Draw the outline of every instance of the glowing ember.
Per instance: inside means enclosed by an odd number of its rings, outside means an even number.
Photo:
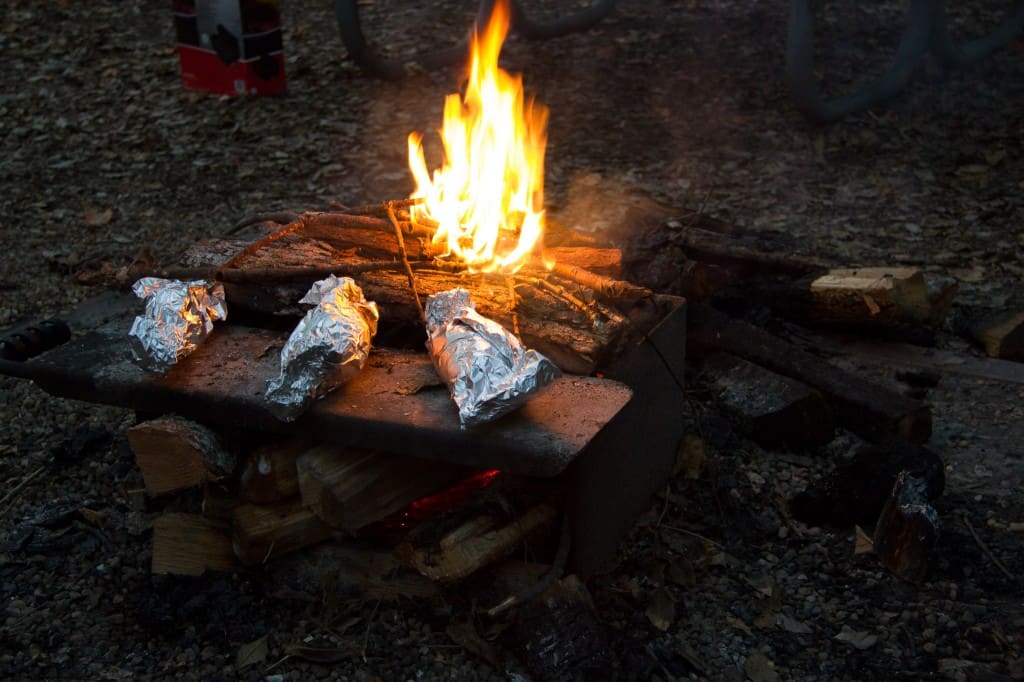
[[[444,166],[428,174],[419,133],[409,134],[409,162],[417,187],[412,197],[424,200],[412,209],[414,218],[434,220],[439,225],[433,241],[447,244],[447,252],[468,264],[473,271],[516,272],[534,249],[543,231],[543,168],[546,139],[547,108],[524,98],[521,76],[510,75],[498,67],[498,58],[509,27],[509,11],[506,0],[497,2],[485,30],[472,36],[469,77],[464,97],[454,93],[446,97],[441,135],[445,157]]]

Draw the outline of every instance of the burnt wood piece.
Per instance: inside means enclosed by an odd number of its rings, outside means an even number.
[[[329,445],[319,445],[302,454],[297,460],[298,480],[304,505],[332,527],[351,533],[402,509],[414,501],[451,485],[468,476],[471,470],[461,466],[388,453]]]
[[[581,680],[596,681],[613,679],[607,629],[601,624],[586,586],[576,575],[570,575],[556,583],[539,597],[518,607],[513,625],[506,639],[515,651],[523,658],[530,673],[540,680]]]
[[[209,427],[175,416],[165,416],[138,424],[128,429],[127,438],[143,477],[148,494],[155,496],[198,486],[209,480],[216,480],[232,474],[235,468],[235,455]]]
[[[239,475],[239,496],[246,501],[259,504],[279,502],[295,496],[300,493],[296,462],[299,456],[313,446],[312,440],[300,434],[292,437],[278,437],[258,447],[247,455]]]
[[[237,567],[230,537],[205,518],[197,514],[169,513],[157,517],[153,526],[153,548],[151,569],[153,574],[201,575],[207,571],[231,571]]]
[[[840,425],[869,440],[878,440],[895,434],[919,443],[926,441],[931,434],[931,411],[927,404],[906,397],[892,390],[845,371],[750,324],[733,318],[705,305],[695,304],[689,307],[688,342],[695,356],[706,356],[717,351],[725,351],[802,382],[822,392],[827,398]]]
[[[243,504],[235,508],[232,514],[232,524],[234,552],[243,565],[261,564],[282,555],[319,543],[331,537],[331,529],[296,500],[270,505]]]
[[[903,470],[897,477],[891,495],[882,508],[873,536],[873,546],[882,566],[900,578],[916,584],[922,583],[927,579],[939,533],[939,517],[935,509],[929,504],[928,484],[925,479],[912,476]]]
[[[943,492],[945,481],[944,463],[935,453],[928,449],[898,438],[893,438],[881,443],[866,445],[855,450],[849,458],[839,463],[833,471],[810,484],[807,489],[794,496],[790,504],[791,511],[797,519],[809,525],[820,525],[846,528],[856,525],[869,529],[873,528],[900,472],[906,471],[927,482],[927,498],[932,501]]]
[[[1007,311],[983,317],[970,325],[970,334],[974,341],[980,343],[989,357],[1017,361],[1024,361],[1024,311]]]
[[[714,353],[703,361],[701,377],[708,385],[720,409],[724,411],[744,434],[765,447],[786,447],[796,449],[808,449],[822,445],[831,440],[834,434],[834,421],[832,412],[819,392],[793,379],[775,373],[728,353]]]
[[[527,536],[552,524],[557,519],[557,510],[549,504],[538,504],[506,523],[486,515],[474,518],[446,534],[434,545],[416,549],[406,542],[395,549],[396,556],[423,574],[437,581],[449,582],[465,578],[485,566],[512,553]]]
[[[375,350],[356,379],[314,403],[306,414],[290,425],[275,419],[263,400],[268,380],[279,372],[279,353],[289,334],[234,325],[218,325],[206,342],[185,360],[162,375],[146,373],[130,361],[127,321],[80,337],[21,364],[39,386],[54,395],[120,406],[150,413],[177,412],[187,417],[244,429],[282,433],[301,433],[325,442],[396,452],[474,467],[544,477],[554,476],[562,472],[632,398],[632,390],[618,381],[566,375],[513,414],[479,428],[461,429],[455,407],[425,353]]]
[[[357,272],[352,275],[368,299],[377,303],[381,314],[380,325],[382,334],[391,327],[422,329],[420,313],[395,250],[385,256],[340,250],[339,243],[328,245],[320,241],[304,239],[294,233],[270,243],[234,264],[242,272],[251,269],[267,271],[300,265],[324,271],[289,282],[273,281],[223,282],[229,307],[271,316],[299,316],[306,311],[298,302],[314,281],[331,271],[343,276],[349,268]],[[521,340],[528,346],[546,355],[564,371],[576,374],[590,374],[617,356],[626,340],[630,325],[616,314],[610,314],[599,306],[580,307],[545,285],[538,284],[539,279],[550,279],[563,291],[587,303],[593,296],[575,282],[551,276],[542,266],[525,267],[514,278],[516,295],[515,308]],[[413,261],[416,284],[422,297],[459,287],[468,289],[478,311],[509,329],[513,328],[513,304],[507,276],[454,272],[426,267],[426,263]],[[186,256],[189,263],[213,266],[219,265],[228,249],[214,240],[206,240],[201,248],[210,254],[206,257],[196,248]],[[394,267],[360,271],[362,267],[391,263]]]

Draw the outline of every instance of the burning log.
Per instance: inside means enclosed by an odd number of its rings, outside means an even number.
[[[154,521],[153,536],[152,573],[200,576],[207,571],[230,571],[236,569],[236,561],[230,538],[207,519],[195,514],[169,513],[159,517]]]
[[[411,457],[328,445],[322,445],[312,449],[302,455],[297,461],[298,479],[304,505],[330,526],[351,533],[404,508],[414,501],[448,486],[465,477],[468,472],[464,467]]]
[[[651,295],[648,290],[567,265],[557,274],[568,274],[560,284],[544,268],[527,266],[514,277],[515,303],[505,276],[454,272],[430,262],[418,261],[409,255],[420,296],[424,297],[458,287],[467,288],[480,313],[513,330],[513,311],[518,319],[521,341],[552,359],[564,371],[576,374],[589,374],[620,352],[630,325],[621,315],[596,301],[594,292],[611,297],[620,293],[629,300]],[[303,313],[297,303],[316,277],[328,273],[354,276],[368,299],[377,302],[381,311],[381,334],[387,334],[385,327],[422,328],[420,313],[406,275],[392,250],[388,261],[345,255],[320,242],[281,238],[239,260],[233,269],[222,270],[227,298],[233,310],[246,310],[265,315],[297,315]],[[184,258],[191,267],[214,267],[224,261],[225,244],[208,239],[190,250]],[[275,271],[281,274],[300,264],[305,268],[292,282],[273,276]],[[233,281],[235,274],[255,271],[270,277]]]
[[[820,391],[827,397],[840,425],[870,440],[878,440],[891,435],[898,435],[916,442],[925,442],[931,434],[931,414],[929,406],[849,373],[752,325],[730,317],[707,306],[693,304],[689,307],[688,328],[688,346],[694,355],[706,355],[718,351],[726,351],[778,373],[800,381]]]
[[[302,507],[297,499],[274,505],[260,506],[249,504],[240,505],[233,510],[232,519],[234,552],[243,565],[261,564],[274,558],[323,541],[331,537],[331,529],[310,511]]]
[[[734,422],[741,432],[766,447],[812,448],[828,442],[834,436],[834,421],[831,411],[820,393],[796,380],[776,374],[757,365],[727,353],[715,353],[706,359],[702,366],[702,373],[719,405]]]
[[[198,486],[208,480],[216,480],[232,473],[235,467],[235,455],[222,444],[217,434],[207,427],[179,417],[167,416],[141,423],[128,429],[127,438],[143,476],[149,495],[159,495]]]

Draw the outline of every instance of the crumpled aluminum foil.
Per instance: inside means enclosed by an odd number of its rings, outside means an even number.
[[[461,426],[472,426],[491,421],[514,410],[547,389],[560,372],[554,363],[536,351],[526,349],[518,339],[500,325],[476,312],[466,289],[454,289],[428,297],[425,309],[428,336],[427,347],[437,371],[449,386],[451,396],[458,407]]]
[[[223,285],[202,280],[188,281],[147,277],[136,281],[132,288],[137,297],[145,300],[144,314],[135,318],[129,332],[130,344],[134,359],[146,370],[159,372],[165,371],[196,350],[211,332],[215,321],[227,319],[227,309]]]
[[[266,397],[274,414],[283,421],[294,421],[314,399],[323,395],[351,379],[363,368],[370,351],[372,338],[376,333],[379,313],[375,303],[366,301],[361,289],[352,278],[331,276],[315,283],[299,303],[315,305],[298,324],[282,350],[280,375],[269,382]]]

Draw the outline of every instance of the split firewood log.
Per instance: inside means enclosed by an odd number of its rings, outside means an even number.
[[[404,508],[414,501],[443,489],[467,477],[471,471],[463,467],[438,461],[332,445],[322,445],[305,452],[297,461],[298,480],[304,505],[330,526],[351,533]]]
[[[128,429],[127,438],[145,482],[147,491],[151,495],[159,495],[199,486],[207,480],[217,480],[233,473],[235,466],[235,455],[211,428],[176,416],[165,416],[138,424]]]
[[[153,535],[152,574],[200,575],[207,571],[231,571],[237,567],[230,537],[207,519],[197,514],[170,513],[159,516],[154,522]]]

